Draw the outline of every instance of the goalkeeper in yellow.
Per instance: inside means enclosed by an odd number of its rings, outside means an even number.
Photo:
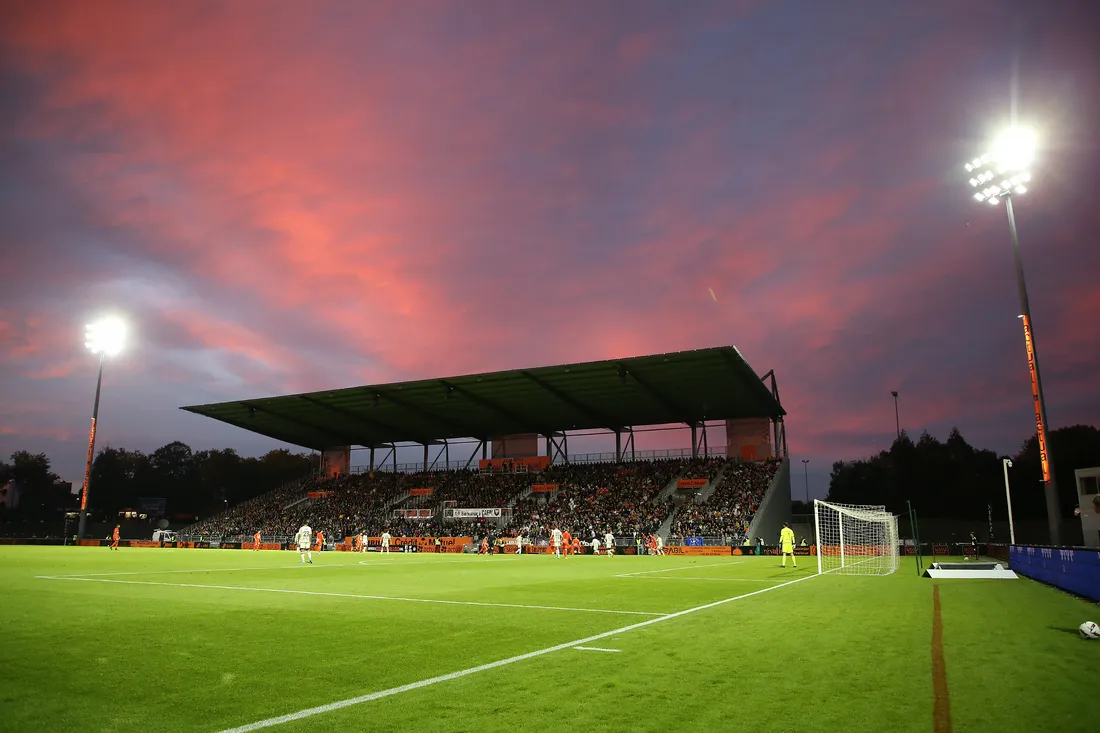
[[[788,522],[785,522],[780,534],[780,538],[782,561],[781,567],[785,568],[785,564],[787,555],[791,556],[793,567],[797,569],[797,562],[794,553],[795,535]]]

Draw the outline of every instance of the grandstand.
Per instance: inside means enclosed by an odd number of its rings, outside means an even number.
[[[760,379],[733,346],[695,351],[229,402],[181,408],[277,439],[323,451],[323,475],[288,485],[187,528],[185,536],[236,538],[258,531],[273,541],[288,537],[306,520],[332,538],[362,532],[417,536],[454,535],[459,526],[477,536],[490,531],[541,537],[555,524],[586,540],[610,530],[622,538],[657,533],[666,539],[690,537],[712,544],[740,544],[769,491],[787,496],[788,501],[775,501],[769,526],[789,516],[789,485],[775,485],[786,458],[784,416],[773,372]],[[634,450],[634,431],[648,425],[678,425],[691,428],[691,451],[643,454]],[[594,429],[615,433],[616,453],[596,456],[569,456],[568,435]],[[398,446],[410,442],[424,446],[424,462],[412,465],[396,464]],[[449,461],[450,441],[473,437],[478,447],[466,461]],[[726,446],[710,447],[707,429],[725,423]],[[354,449],[369,450],[369,463],[353,471],[350,455]],[[473,523],[455,523],[455,508],[481,513]],[[429,446],[443,446],[429,464]],[[545,439],[545,452],[539,452],[539,438]]]

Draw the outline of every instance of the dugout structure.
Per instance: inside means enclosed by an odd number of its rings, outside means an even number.
[[[425,471],[437,467],[428,463],[429,445],[443,446],[435,461],[445,455],[443,468],[450,467],[448,441],[471,438],[478,441],[482,460],[488,459],[489,446],[494,446],[494,459],[511,444],[530,454],[532,436],[545,438],[546,454],[551,462],[568,461],[568,434],[580,430],[605,430],[616,434],[615,459],[633,458],[635,427],[681,424],[691,428],[692,456],[712,454],[707,441],[707,426],[724,420],[728,435],[740,436],[725,449],[743,458],[787,457],[784,415],[773,370],[759,377],[733,345],[699,350],[349,388],[182,407],[182,409],[291,444],[322,451],[328,463],[342,464],[334,471],[347,473],[352,445],[369,449],[371,469],[392,458],[395,470],[397,444],[423,444]],[[377,450],[388,451],[375,461]]]

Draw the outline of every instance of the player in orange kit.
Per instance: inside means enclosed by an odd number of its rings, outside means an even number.
[[[111,543],[109,546],[109,549],[116,550],[118,549],[120,536],[120,526],[116,525],[112,532]]]
[[[565,556],[569,556],[572,551],[572,536],[568,530],[564,530],[562,534],[562,538],[563,552]]]
[[[256,531],[253,538],[254,542],[254,551],[259,551],[261,542],[261,531]]]
[[[325,540],[324,536],[323,531],[319,530],[317,531],[316,536],[317,551],[322,552],[324,548],[324,544]]]
[[[582,545],[579,537],[574,537],[572,541],[572,554],[582,554]]]

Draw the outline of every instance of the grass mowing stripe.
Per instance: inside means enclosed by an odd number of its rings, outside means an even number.
[[[630,573],[617,574],[615,577],[625,577],[642,576],[650,574],[671,572],[679,570],[696,569],[707,567],[712,567],[734,565],[741,564],[742,561],[729,562],[711,563],[701,565],[695,564],[687,566],[681,566],[654,570],[642,571]]]
[[[230,572],[287,569],[302,567],[303,563],[291,563],[293,564],[229,568],[217,568],[131,571],[101,573],[34,576],[39,579],[60,579],[123,576],[136,575],[152,575],[186,573]],[[391,564],[380,559],[373,562],[364,560],[348,563],[313,563],[314,568],[352,567],[357,565],[380,568],[384,567],[389,568],[402,567],[411,565],[453,563],[472,563],[476,561],[460,559],[403,561],[395,561]]]
[[[389,689],[358,696],[220,731],[218,733],[247,733],[295,721],[437,684],[516,663],[566,649],[573,648],[613,636],[771,591],[819,576],[809,575],[774,586],[676,612],[584,638],[446,674],[437,676]]]
[[[654,580],[690,580],[709,581],[732,582],[761,582],[768,583],[780,581],[773,579],[735,578],[709,577],[662,576],[640,576],[633,579]],[[626,576],[615,576],[618,577],[628,577]]]
[[[952,733],[952,728],[949,697],[943,648],[943,637],[939,584],[933,586],[933,619],[932,642],[932,667],[934,702],[934,733]]]
[[[69,577],[35,576],[41,579],[173,587],[263,592],[332,597],[455,605],[541,610],[651,616],[662,617],[664,613],[626,610],[582,608],[466,601],[416,598],[287,589],[183,583],[171,583],[159,581],[145,581],[82,577]]]

